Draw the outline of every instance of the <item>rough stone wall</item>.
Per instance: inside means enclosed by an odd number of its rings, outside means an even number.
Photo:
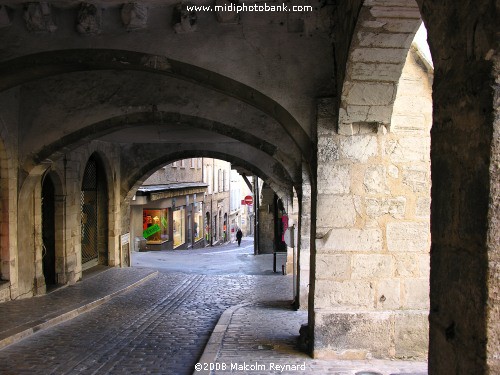
[[[489,209],[489,222],[488,245],[490,250],[489,257],[490,267],[488,277],[490,283],[488,296],[489,300],[489,308],[487,322],[487,363],[490,374],[495,374],[500,373],[500,356],[499,352],[500,344],[500,331],[499,327],[500,317],[500,286],[498,282],[500,279],[500,58],[497,54],[495,58],[495,68],[494,72],[495,82],[494,117],[493,140],[491,151],[490,180],[491,180],[491,201]]]
[[[380,357],[425,358],[427,351],[427,316],[429,296],[430,197],[430,155],[429,151],[432,104],[429,76],[422,68],[414,51],[409,52],[395,101],[393,117],[394,131],[386,134],[383,127],[375,127],[371,124],[360,124],[352,128],[357,132],[350,136],[336,133],[332,102],[324,99],[318,110],[318,184],[316,260],[314,301],[315,329],[314,355],[350,358]]]
[[[475,374],[498,373],[499,346],[492,347],[498,339],[499,321],[495,319],[495,293],[498,289],[498,268],[497,264],[498,242],[491,239],[498,227],[498,175],[494,164],[498,157],[498,139],[495,94],[498,71],[494,70],[494,62],[498,53],[498,3],[490,0],[447,2],[432,0],[421,4],[422,17],[426,25],[435,69],[433,92],[434,107],[431,142],[432,191],[431,216],[432,247],[431,260],[429,374]]]
[[[0,302],[8,300],[12,298],[16,298],[18,294],[18,263],[17,240],[17,181],[18,181],[16,172],[18,167],[16,158],[13,156],[17,154],[17,136],[18,116],[19,90],[15,89],[2,94],[0,97],[0,102],[6,105],[0,106],[0,136],[1,140],[0,163],[0,200],[1,204],[0,239],[0,279],[8,282],[0,290]]]

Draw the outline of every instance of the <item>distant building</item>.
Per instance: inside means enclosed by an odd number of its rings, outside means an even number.
[[[192,158],[177,161],[163,167],[151,175],[138,190],[131,204],[131,235],[134,240],[134,250],[138,251],[161,250],[178,250],[203,247],[209,245],[221,244],[230,240],[229,216],[230,210],[230,163],[221,160],[209,158]]]
[[[230,240],[229,223],[230,201],[230,175],[231,167],[230,163],[217,159],[207,158],[203,158],[203,181],[209,186],[205,195],[205,239],[207,244],[212,245],[220,244]]]
[[[135,241],[135,251],[156,250],[185,249],[205,246],[204,235],[204,196],[209,186],[202,181],[203,169],[202,157],[177,161],[168,165],[153,173],[138,190],[131,205],[131,233]]]

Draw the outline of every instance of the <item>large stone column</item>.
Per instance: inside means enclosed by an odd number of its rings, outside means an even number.
[[[298,267],[297,265],[298,283],[298,309],[308,309],[310,274],[310,260],[311,224],[311,193],[310,173],[306,164],[303,164],[302,181],[302,188],[299,206],[299,217],[297,241]]]
[[[353,124],[350,134],[338,134],[333,100],[322,100],[318,109],[318,149],[316,223],[316,233],[313,281],[314,305],[310,307],[313,325],[313,356],[320,358],[328,357],[349,359],[380,358],[425,358],[427,354],[428,337],[429,246],[430,242],[428,208],[429,200],[429,138],[403,134],[387,133],[385,127],[367,123]]]
[[[498,3],[487,0],[471,2],[445,2],[434,0],[422,4],[422,16],[426,24],[436,72],[433,86],[434,118],[431,139],[432,191],[431,221],[432,243],[430,285],[430,317],[429,374],[500,374],[500,268],[500,264],[499,131]]]

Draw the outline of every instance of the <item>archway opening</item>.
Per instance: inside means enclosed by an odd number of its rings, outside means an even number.
[[[107,265],[108,261],[108,198],[106,178],[102,164],[96,154],[92,154],[86,165],[82,180],[81,197],[81,243],[82,271],[97,265]]]

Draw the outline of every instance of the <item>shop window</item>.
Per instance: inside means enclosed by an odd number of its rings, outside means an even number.
[[[165,242],[169,240],[168,232],[168,209],[143,209],[143,236],[147,241],[148,244],[160,244]]]
[[[176,209],[173,213],[173,245],[174,249],[185,243],[185,211],[183,207]]]
[[[201,202],[197,204],[197,209],[194,213],[193,226],[194,240],[195,242],[200,240],[203,236],[203,219],[202,204]]]

